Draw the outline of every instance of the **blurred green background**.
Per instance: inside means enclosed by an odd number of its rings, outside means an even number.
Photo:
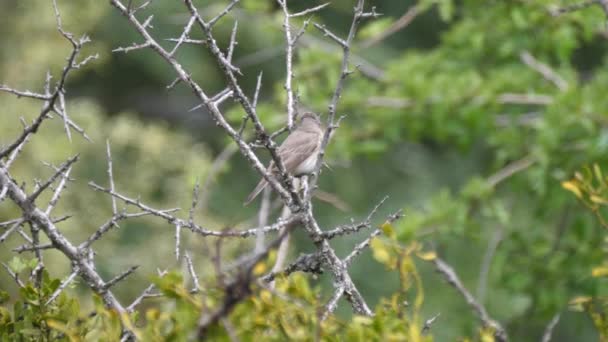
[[[553,341],[597,340],[590,318],[581,313],[568,310],[568,301],[578,295],[603,296],[608,290],[604,279],[591,277],[591,268],[605,261],[604,228],[559,184],[583,166],[596,163],[605,168],[608,154],[608,79],[606,18],[598,6],[553,18],[549,10],[568,1],[402,1],[380,0],[371,2],[384,17],[363,23],[353,50],[354,63],[363,66],[348,79],[337,113],[347,116],[331,143],[327,160],[332,169],[322,172],[320,188],[336,195],[350,207],[346,213],[320,201],[314,208],[325,229],[365,216],[383,196],[391,196],[376,217],[377,224],[389,213],[405,207],[405,218],[395,225],[399,240],[405,244],[416,240],[437,252],[456,269],[466,285],[506,327],[513,341],[537,341],[554,313],[563,312]],[[111,49],[142,42],[129,23],[104,1],[58,1],[66,30],[92,38],[84,53],[99,53],[99,59],[72,74],[67,85],[68,113],[93,138],[91,144],[78,136],[68,143],[58,119],[43,124],[11,171],[31,191],[34,178],[45,179],[52,172],[42,161],[58,165],[76,152],[82,157],[73,169],[72,181],[54,213],[74,215],[59,227],[78,243],[111,216],[110,198],[87,187],[89,181],[107,185],[105,143],[109,138],[114,156],[114,175],[119,191],[159,208],[189,207],[193,184],[207,181],[213,160],[232,145],[205,113],[187,111],[198,103],[185,85],[166,90],[176,75],[154,52],[146,50],[112,54]],[[241,86],[252,95],[258,73],[264,73],[258,114],[269,128],[280,128],[285,119],[283,14],[274,1],[244,0],[214,28],[215,37],[225,48],[235,19],[239,22],[234,64],[242,69]],[[57,78],[71,47],[56,30],[50,1],[0,1],[0,82],[19,89],[41,90],[47,69]],[[118,296],[128,301],[142,291],[158,268],[176,267],[172,227],[153,217],[125,221],[96,245],[98,267],[107,278],[136,263],[142,266],[127,285],[118,286]],[[236,152],[209,183],[196,214],[199,224],[211,229],[255,226],[258,203],[245,208],[241,204],[259,177]],[[324,115],[339,75],[340,51],[311,25],[296,50],[294,86],[303,105]],[[427,317],[441,313],[432,330],[437,341],[450,341],[474,334],[479,324],[462,298],[425,263],[420,261],[426,293],[423,311]],[[371,305],[398,288],[398,279],[372,259],[368,251],[352,266],[353,279]],[[142,19],[154,13],[152,34],[168,48],[174,44],[164,39],[178,37],[189,16],[181,2],[156,1],[137,15]],[[203,46],[183,46],[176,56],[209,95],[225,88],[223,76]],[[34,118],[41,103],[1,93],[0,146],[13,140],[20,132],[19,116]],[[337,0],[312,18],[345,37],[352,17],[353,1]],[[568,83],[562,90],[521,61],[520,54],[526,51],[549,66]],[[409,26],[374,44],[368,44],[416,4],[420,13]],[[195,236],[183,240],[204,272],[210,246]],[[46,264],[58,277],[68,274],[69,266],[57,252],[46,252]],[[504,94],[546,95],[547,103],[508,103]],[[201,12],[209,19],[222,9],[226,1],[197,1]],[[480,279],[483,260],[492,241],[499,241],[486,278]],[[344,256],[366,233],[332,242]],[[16,233],[0,249],[0,260],[12,258],[10,250],[24,242]],[[222,109],[237,127],[244,112],[230,100]],[[309,240],[296,232],[291,255],[312,250]],[[0,222],[17,217],[18,210],[5,202],[0,207]],[[322,1],[289,1],[292,13]],[[513,163],[526,166],[503,180],[500,171]],[[16,291],[8,275],[0,271],[0,285]],[[237,241],[237,249],[251,246],[253,241]],[[317,281],[327,286],[327,275]],[[86,301],[88,292],[78,286]],[[202,37],[196,29],[191,38]],[[346,304],[340,314],[348,315]]]

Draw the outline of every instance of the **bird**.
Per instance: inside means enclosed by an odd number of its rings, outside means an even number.
[[[277,153],[282,161],[286,171],[292,175],[298,177],[312,173],[316,165],[321,145],[323,134],[323,130],[319,118],[316,113],[306,112],[301,115],[300,120],[296,127],[287,137],[279,147]],[[266,180],[262,178],[255,188],[249,195],[244,204],[245,206],[251,203],[268,184]],[[267,168],[275,177],[278,173],[278,169],[272,160]]]

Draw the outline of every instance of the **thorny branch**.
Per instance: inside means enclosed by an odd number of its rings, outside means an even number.
[[[487,312],[484,306],[478,302],[468,290],[463,285],[453,268],[438,257],[432,260],[437,270],[445,279],[452,286],[463,296],[467,303],[475,312],[484,326],[494,329],[494,334],[498,341],[503,342],[509,341],[506,330],[502,327],[500,323],[492,319]]]

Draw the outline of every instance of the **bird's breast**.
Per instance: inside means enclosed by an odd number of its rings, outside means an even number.
[[[298,175],[303,175],[308,174],[313,172],[316,164],[318,153],[313,153],[301,163],[298,165],[295,171],[295,175],[300,176]]]

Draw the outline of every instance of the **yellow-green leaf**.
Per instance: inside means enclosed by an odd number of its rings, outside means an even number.
[[[370,247],[373,253],[373,257],[379,262],[383,264],[387,264],[389,263],[391,259],[390,254],[386,246],[381,240],[377,238],[373,238],[370,242]]]
[[[561,184],[563,188],[572,192],[579,198],[582,198],[582,193],[578,186],[578,184],[574,181],[563,181]]]
[[[433,251],[429,251],[431,252],[421,252],[417,253],[417,256],[421,259],[427,261],[431,261],[437,258],[437,256],[435,252]]]
[[[601,266],[597,267],[594,267],[592,270],[592,276],[595,277],[603,277],[608,276],[608,266]]]
[[[381,229],[386,236],[394,240],[396,237],[396,235],[393,227],[391,223],[387,221],[381,225]]]
[[[266,270],[267,268],[265,263],[263,262],[259,262],[254,266],[253,270],[253,274],[257,276],[259,276],[263,274]]]
[[[590,195],[590,200],[595,203],[602,204],[608,204],[608,200],[605,199],[599,196],[595,195]]]

